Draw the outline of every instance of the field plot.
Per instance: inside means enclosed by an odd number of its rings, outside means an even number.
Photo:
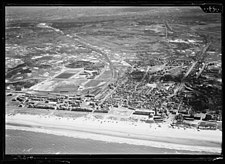
[[[78,86],[74,85],[75,86],[69,85],[71,86],[58,86],[53,90],[56,92],[76,92],[78,88]]]
[[[31,87],[30,89],[34,90],[43,91],[52,91],[55,87],[57,84],[57,82],[55,81],[45,81],[44,83],[40,83],[36,85]]]
[[[102,87],[98,87],[100,86],[90,89],[85,89],[89,91],[89,93],[95,95],[95,96],[101,93],[102,89]]]
[[[67,79],[73,76],[75,73],[68,72],[64,72],[59,75],[54,78],[62,78]]]
[[[89,81],[89,82],[85,84],[85,87],[94,87],[98,85],[102,82],[105,82],[102,80],[93,80]]]
[[[54,80],[48,81],[43,82],[31,87],[31,89],[41,91],[46,91],[61,92],[65,91],[66,92],[76,92],[80,84],[84,83],[87,80],[85,79],[69,79],[71,80],[64,79],[60,80],[56,79],[52,79]]]

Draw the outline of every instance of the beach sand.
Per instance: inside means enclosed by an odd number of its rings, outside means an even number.
[[[197,131],[197,129],[185,129],[181,128],[177,129],[169,128],[167,124],[161,124],[161,127],[155,124],[140,123],[136,123],[121,121],[103,120],[91,118],[81,117],[75,119],[62,117],[50,116],[31,115],[19,114],[14,115],[6,115],[6,129],[13,129],[52,134],[63,136],[67,136],[76,138],[89,139],[110,142],[121,143],[125,143],[135,145],[141,145],[162,148],[182,150],[196,151],[216,153],[221,153],[222,136],[222,132],[218,130],[205,130]]]

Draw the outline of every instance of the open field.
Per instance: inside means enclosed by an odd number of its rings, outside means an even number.
[[[75,84],[60,84],[54,88],[54,92],[60,92],[67,91],[69,93],[74,92],[72,93],[76,93],[77,90],[79,86]]]
[[[106,80],[110,79],[112,75],[111,72],[112,71],[105,71],[104,73],[97,78],[97,80]]]
[[[104,80],[93,80],[89,81],[89,82],[85,84],[85,87],[94,87],[98,85],[102,82],[104,82]]]

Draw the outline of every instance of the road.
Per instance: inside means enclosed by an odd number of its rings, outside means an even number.
[[[111,68],[113,79],[115,76],[115,72],[114,67],[111,61],[108,57],[106,53],[104,53],[100,50],[86,41],[86,40],[76,35],[76,39],[77,37],[76,41],[81,44],[91,49],[96,52],[101,54],[109,64],[110,70]]]

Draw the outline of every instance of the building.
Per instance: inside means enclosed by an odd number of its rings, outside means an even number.
[[[145,115],[150,116],[151,115],[155,115],[155,111],[151,110],[141,109],[136,109],[134,113],[132,114],[135,115]]]

